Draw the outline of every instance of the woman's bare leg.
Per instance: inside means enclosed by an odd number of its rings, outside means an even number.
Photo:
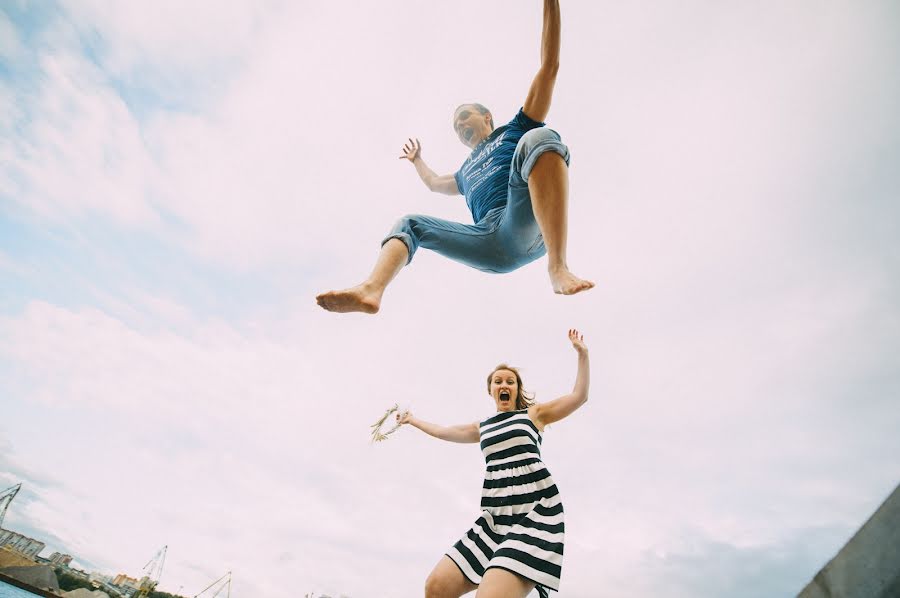
[[[504,569],[494,568],[489,568],[485,573],[479,586],[475,598],[524,598],[535,588],[535,583],[527,580],[513,573]]]
[[[351,288],[323,293],[316,297],[317,304],[329,311],[342,313],[351,312],[360,312],[373,314],[378,312],[383,294],[387,286],[407,262],[408,252],[406,245],[397,238],[391,238],[383,245],[375,265],[368,278],[360,284]]]
[[[569,295],[593,288],[594,283],[577,277],[569,271],[566,260],[567,232],[568,174],[566,162],[557,152],[545,152],[539,156],[528,177],[528,186],[535,218],[541,230],[548,257],[548,269],[554,293]]]
[[[464,576],[459,568],[448,556],[444,555],[432,571],[426,581],[425,588],[425,598],[458,598],[478,588],[478,586],[472,583]]]

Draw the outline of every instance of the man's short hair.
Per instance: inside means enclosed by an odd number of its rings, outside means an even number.
[[[494,129],[494,125],[493,116],[489,109],[483,105],[478,103],[464,103],[457,107],[454,113],[460,111],[458,110],[464,106],[471,106],[475,108],[481,115],[487,114],[490,116],[489,125],[492,131]]]

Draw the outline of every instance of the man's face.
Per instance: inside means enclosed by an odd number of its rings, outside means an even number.
[[[462,105],[455,111],[453,122],[454,129],[462,143],[468,147],[473,148],[477,146],[481,141],[488,137],[491,131],[490,123],[491,119],[490,113],[481,114],[474,106],[468,105]]]

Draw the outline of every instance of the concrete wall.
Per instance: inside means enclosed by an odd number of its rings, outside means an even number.
[[[0,568],[19,566],[32,566],[37,564],[34,560],[4,547],[0,547]]]
[[[799,594],[799,598],[895,598],[900,596],[900,486],[898,486],[865,524]]]

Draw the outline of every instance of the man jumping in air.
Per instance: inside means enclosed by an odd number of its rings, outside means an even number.
[[[560,42],[560,13],[558,0],[544,0],[541,63],[521,109],[509,123],[495,128],[491,111],[479,104],[463,104],[454,111],[453,127],[461,142],[472,150],[460,169],[454,174],[438,175],[422,160],[420,141],[409,139],[400,157],[409,160],[426,186],[432,191],[450,195],[464,195],[475,224],[467,225],[423,215],[410,215],[400,219],[382,243],[381,252],[369,277],[359,285],[343,290],[326,292],[317,296],[317,303],[328,311],[377,313],[385,288],[421,246],[482,271],[500,273],[510,272],[547,254],[550,282],[555,293],[569,295],[593,288],[594,283],[575,276],[568,268],[566,258],[569,151],[558,134],[543,125],[550,106],[559,64]]]

